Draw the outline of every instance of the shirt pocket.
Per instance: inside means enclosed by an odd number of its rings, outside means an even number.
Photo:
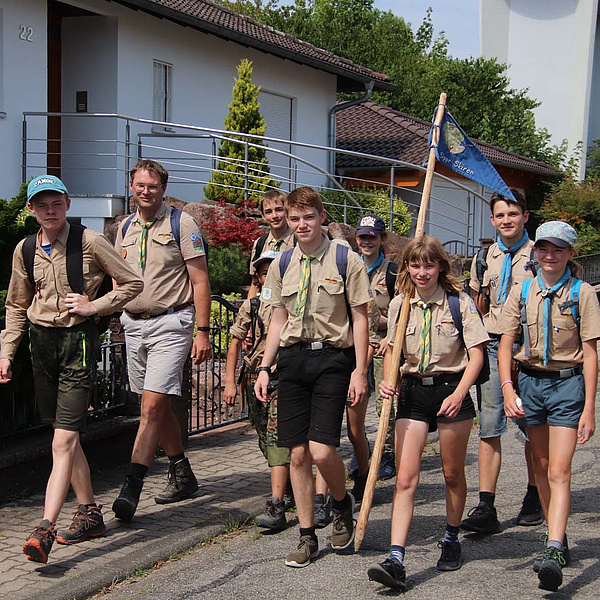
[[[344,292],[344,285],[342,281],[326,280],[321,280],[317,282],[317,294],[315,311],[317,310],[319,315],[329,320],[343,310],[344,317],[346,316]]]
[[[417,335],[417,327],[413,324],[408,324],[406,328],[405,339],[404,345],[408,356],[415,357],[418,362],[420,355],[420,336]]]
[[[461,343],[459,334],[454,322],[441,322],[436,327],[437,334],[433,340],[432,338],[432,356],[439,356],[443,357],[455,354],[460,349]]]
[[[156,232],[151,233],[152,244],[156,246],[151,257],[147,254],[147,261],[152,259],[152,262],[160,264],[165,268],[175,268],[183,265],[183,258],[176,241],[171,233]]]
[[[138,256],[137,244],[139,236],[129,237],[121,242],[121,254],[122,258],[128,262],[137,264],[137,254]]]
[[[556,321],[552,323],[553,334],[555,343],[555,347],[560,354],[568,353],[572,350],[575,354],[580,344],[578,327],[571,313],[561,315]]]
[[[296,315],[295,307],[298,289],[298,284],[296,283],[293,284],[290,283],[282,285],[281,295],[282,301],[288,313]]]

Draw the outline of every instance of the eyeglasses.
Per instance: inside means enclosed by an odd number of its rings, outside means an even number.
[[[133,186],[137,192],[143,192],[146,188],[148,192],[152,193],[156,193],[163,186],[153,185],[149,185],[137,183],[136,182]]]

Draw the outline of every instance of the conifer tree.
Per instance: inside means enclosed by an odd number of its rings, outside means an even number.
[[[261,194],[270,187],[276,185],[271,178],[265,150],[260,139],[231,135],[231,140],[223,140],[218,151],[219,161],[209,184],[205,188],[206,198],[213,200],[224,200],[231,203],[240,203],[246,199],[258,200]],[[234,81],[232,100],[228,107],[229,112],[225,119],[225,127],[227,131],[260,135],[265,135],[266,125],[261,113],[258,98],[260,88],[255,85],[251,78],[253,70],[251,61],[243,58],[237,68],[238,77]],[[246,192],[245,187],[245,144],[234,141],[240,139],[242,142],[247,139],[259,147],[248,145],[248,170]]]

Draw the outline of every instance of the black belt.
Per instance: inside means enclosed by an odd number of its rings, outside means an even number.
[[[151,314],[149,312],[135,313],[125,311],[129,317],[135,320],[141,319],[145,320],[156,317],[181,311],[189,307],[192,304],[188,302],[183,304],[177,305],[164,311],[159,313]]]
[[[286,348],[299,348],[314,351],[322,350],[327,349],[336,349],[343,350],[343,348],[338,348],[334,346],[327,342],[315,341],[311,342],[297,342]]]
[[[576,375],[582,374],[583,370],[582,366],[580,365],[571,368],[563,369],[556,371],[550,371],[527,368],[521,365],[520,371],[527,375],[534,377],[545,379],[564,379],[572,377]]]
[[[428,387],[441,385],[446,383],[459,382],[463,375],[463,371],[459,373],[446,373],[435,376],[422,377],[417,375],[405,375],[406,378],[417,384]]]

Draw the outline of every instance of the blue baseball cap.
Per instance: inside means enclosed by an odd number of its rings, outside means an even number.
[[[570,224],[560,221],[551,221],[541,224],[536,231],[535,241],[535,245],[542,241],[547,241],[558,247],[573,247],[577,240],[577,232]]]
[[[43,191],[52,191],[69,195],[68,194],[67,188],[59,178],[52,175],[42,175],[35,178],[28,184],[27,191],[27,196],[28,202],[37,194]]]
[[[384,221],[379,215],[366,215],[361,218],[357,224],[356,231],[356,236],[364,235],[379,236],[387,229]]]

